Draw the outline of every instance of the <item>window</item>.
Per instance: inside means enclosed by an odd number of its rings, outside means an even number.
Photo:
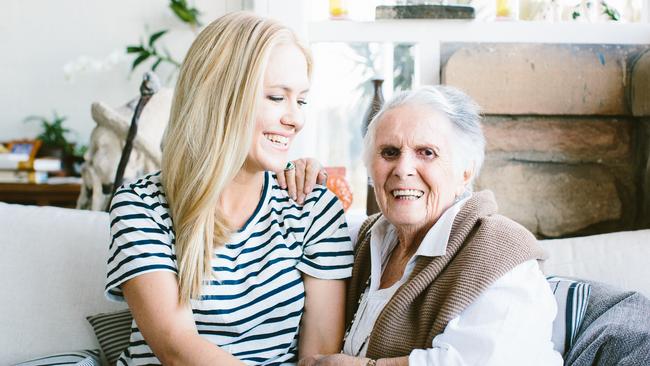
[[[343,166],[354,195],[353,210],[365,211],[367,175],[361,156],[362,147],[361,125],[370,103],[371,89],[369,80],[378,76],[384,79],[383,92],[385,99],[389,99],[395,89],[441,83],[441,64],[445,58],[443,47],[446,43],[480,42],[598,44],[650,44],[650,26],[647,22],[648,4],[650,0],[609,0],[608,4],[621,4],[635,10],[629,13],[620,12],[623,20],[627,14],[634,14],[630,21],[601,23],[588,21],[586,15],[581,19],[554,22],[549,18],[539,21],[490,21],[392,20],[374,21],[374,5],[386,2],[367,0],[348,0],[351,21],[328,21],[328,0],[288,1],[292,6],[279,6],[280,2],[269,2],[268,14],[282,20],[298,31],[310,44],[315,60],[314,76],[309,99],[309,122],[296,141],[292,156],[314,156],[327,166]],[[572,6],[583,4],[583,0],[520,0],[520,14],[527,12],[526,6],[536,4],[542,6],[559,3],[569,8],[554,8],[555,15],[560,14],[557,20],[564,18]],[[496,8],[496,0],[473,0],[481,13],[481,6]],[[640,17],[642,22],[631,22]]]
[[[315,63],[312,87],[309,97],[309,121],[301,135],[301,141],[309,141],[308,146],[302,146],[304,151],[330,166],[342,166],[346,168],[346,176],[353,193],[353,203],[351,209],[365,211],[366,199],[367,173],[361,156],[363,147],[362,127],[367,114],[374,91],[372,79],[379,78],[384,79],[382,91],[385,98],[389,98],[395,91],[410,89],[413,85],[415,71],[414,48],[413,44],[364,42],[351,43],[335,42],[319,42],[311,45]]]

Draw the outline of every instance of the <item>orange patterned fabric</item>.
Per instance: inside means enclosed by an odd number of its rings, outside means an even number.
[[[326,167],[325,169],[328,175],[327,184],[327,188],[335,194],[341,202],[345,211],[351,206],[353,200],[353,196],[350,188],[348,183],[345,178],[345,167]]]

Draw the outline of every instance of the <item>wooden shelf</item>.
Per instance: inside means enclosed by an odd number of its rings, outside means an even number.
[[[81,187],[79,184],[42,184],[20,183],[0,183],[0,201],[7,203],[11,203],[31,205],[64,207],[69,208],[75,208],[77,200],[79,196]]]

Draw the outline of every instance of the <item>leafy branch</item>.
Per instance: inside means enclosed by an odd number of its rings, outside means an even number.
[[[149,38],[148,42],[141,41],[139,45],[127,45],[126,50],[127,54],[134,54],[135,56],[131,68],[132,71],[142,63],[151,58],[155,60],[150,70],[155,71],[163,63],[167,63],[173,66],[177,69],[180,68],[180,63],[174,59],[169,51],[163,47],[162,51],[156,46],[156,42],[169,31],[167,30],[161,30],[152,34]],[[194,29],[202,25],[198,18],[202,14],[197,8],[189,6],[186,0],[169,0],[169,7],[176,16],[184,23],[188,24]]]
[[[620,14],[617,9],[616,9],[608,4],[604,1],[602,1],[601,4],[603,7],[603,14],[607,15],[611,20],[616,21],[620,20]]]
[[[194,27],[202,26],[198,18],[201,14],[197,8],[193,7],[189,7],[186,0],[170,0],[169,7],[180,20]]]
[[[160,52],[156,46],[156,41],[164,35],[168,30],[162,30],[151,35],[147,43],[142,42],[138,45],[134,46],[133,45],[127,46],[126,50],[128,54],[135,54],[137,55],[132,64],[131,70],[134,70],[137,66],[151,57],[152,57],[156,60],[153,64],[151,70],[154,71],[158,68],[161,63],[166,62],[178,68],[180,67],[180,63],[173,58],[167,49],[163,48],[163,52]]]
[[[600,2],[603,8],[603,14],[609,17],[610,20],[616,21],[620,21],[620,14],[618,10],[610,5],[604,0]],[[575,20],[583,15],[580,10],[581,6],[582,5],[578,4],[574,8],[571,15],[572,19]],[[586,1],[586,9],[590,9],[592,5],[592,1]]]

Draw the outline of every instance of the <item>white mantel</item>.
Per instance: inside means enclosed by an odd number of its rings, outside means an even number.
[[[318,42],[397,42],[418,44],[418,59],[421,65],[419,81],[423,84],[439,84],[440,44],[450,42],[536,43],[606,44],[650,44],[650,24],[589,23],[569,22],[560,23],[517,21],[507,21],[489,22],[458,20],[383,20],[371,22],[339,21],[310,22],[306,36],[311,43]]]

